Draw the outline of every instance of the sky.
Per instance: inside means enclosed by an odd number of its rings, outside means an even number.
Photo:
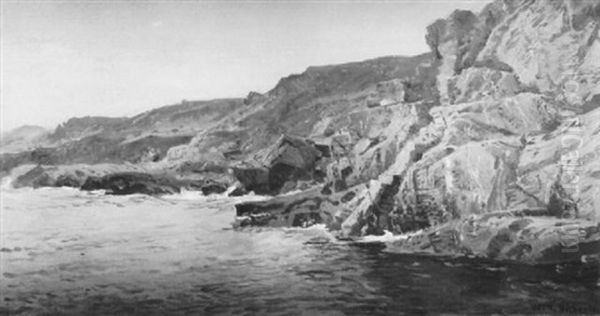
[[[186,100],[197,100],[230,97],[243,97],[250,91],[267,92],[284,76],[301,72],[311,65],[337,64],[390,55],[414,55],[428,51],[424,38],[426,26],[438,18],[447,16],[457,8],[479,11],[487,1],[286,1],[114,1],[21,1],[1,0],[0,5],[0,100],[1,131],[5,131],[25,124],[38,125],[51,128],[73,116],[130,116],[149,109]]]

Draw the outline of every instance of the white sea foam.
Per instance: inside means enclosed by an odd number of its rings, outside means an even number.
[[[215,194],[205,195],[200,191],[189,190],[182,188],[180,193],[161,196],[166,200],[189,201],[204,201],[208,202],[225,201],[236,203],[254,201],[262,201],[272,198],[268,196],[256,195],[252,192],[249,194],[241,196],[231,197],[229,195],[236,187],[231,187],[223,193]]]
[[[362,243],[387,243],[396,241],[401,240],[405,240],[415,235],[420,234],[422,230],[406,234],[400,234],[396,235],[389,231],[385,230],[383,235],[378,236],[372,235],[365,236],[358,239],[353,242]]]
[[[0,188],[1,190],[5,190],[12,189],[12,178],[8,176],[7,176],[0,179]]]

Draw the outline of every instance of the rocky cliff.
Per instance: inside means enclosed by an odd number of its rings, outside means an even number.
[[[277,198],[283,213],[272,212],[273,203],[262,202],[238,206],[237,211],[242,223],[268,224],[265,214],[278,214],[271,219],[288,216],[326,223],[344,236],[360,236],[390,232],[407,236],[390,247],[395,251],[420,251],[444,254],[467,254],[531,262],[547,262],[566,259],[559,254],[568,253],[579,259],[600,253],[598,156],[600,136],[600,42],[599,38],[600,4],[594,1],[495,1],[479,13],[456,11],[449,18],[436,21],[429,27],[426,39],[432,50],[430,75],[435,76],[435,89],[430,98],[417,101],[404,99],[405,103],[389,106],[390,111],[398,111],[399,115],[388,114],[389,124],[377,123],[377,137],[366,137],[362,134],[348,142],[343,161],[331,163],[332,170],[347,170],[344,175],[331,174],[335,192],[348,191],[344,198],[332,199],[330,184],[310,198],[304,193],[285,197],[286,203]],[[421,84],[420,80],[401,78],[404,88]],[[370,149],[377,151],[372,160],[364,156]],[[288,223],[302,225],[307,221],[291,219]],[[370,115],[361,126],[377,116]]]
[[[11,174],[15,185],[51,186],[62,185],[103,190],[117,194],[137,192],[156,194],[175,192],[183,186],[212,194],[236,185],[235,194],[254,193],[275,196],[270,200],[236,205],[237,225],[307,226],[322,222],[344,239],[393,233],[400,237],[388,247],[391,251],[480,256],[532,263],[595,259],[600,251],[600,167],[597,156],[600,151],[600,4],[595,1],[495,1],[478,13],[458,11],[429,25],[426,40],[432,52],[414,57],[387,57],[341,65],[310,67],[304,72],[284,78],[266,94],[252,92],[244,99],[187,102],[122,119],[76,119],[59,126],[49,138],[48,147],[2,156],[2,173]]]

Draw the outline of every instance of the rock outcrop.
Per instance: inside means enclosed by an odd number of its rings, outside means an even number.
[[[599,259],[600,239],[600,224],[591,222],[571,219],[557,219],[553,217],[539,216],[526,216],[528,209],[520,212],[495,212],[459,220],[451,221],[433,229],[407,235],[389,244],[388,251],[403,253],[421,253],[450,256],[462,255],[479,257],[505,261],[517,261],[526,263],[545,264],[554,264],[558,263],[588,261],[594,262]]]
[[[346,141],[344,163],[335,160],[327,170],[347,170],[345,178],[328,173],[321,194],[329,199],[332,192],[347,190],[363,183],[370,185],[354,192],[354,198],[369,195],[341,218],[311,214],[309,222],[323,222],[340,227],[340,236],[347,237],[382,234],[387,231],[409,237],[389,245],[395,251],[474,255],[500,260],[513,260],[530,263],[544,263],[577,260],[600,253],[598,235],[600,171],[597,157],[600,146],[600,107],[599,100],[600,72],[599,3],[591,1],[565,1],[550,2],[538,1],[495,1],[478,14],[466,11],[455,11],[447,20],[438,20],[428,28],[427,41],[434,57],[431,72],[435,74],[436,90],[429,102],[407,100],[409,83],[402,88],[401,106],[416,109],[397,118],[388,114],[389,124],[378,123],[379,131],[385,131],[388,125],[396,127],[382,137]],[[251,213],[271,214],[273,223],[287,223],[278,220],[292,204],[296,213],[301,213],[294,201],[306,201],[305,192],[284,198],[288,202],[277,207],[271,202],[253,205]],[[358,152],[373,145],[379,154],[388,153],[391,161],[377,166],[356,161]],[[366,99],[366,107],[377,110],[389,103],[380,91]],[[395,146],[381,145],[391,138]],[[313,204],[304,206],[307,212],[314,208]],[[397,78],[408,83],[417,79]],[[370,120],[378,116],[369,113]]]
[[[95,190],[106,190],[107,194],[123,195],[137,193],[147,194],[149,195],[178,193],[181,190],[176,180],[166,176],[161,176],[130,172],[131,173],[116,173],[100,177],[88,177],[85,182],[81,187],[82,190],[90,191]]]

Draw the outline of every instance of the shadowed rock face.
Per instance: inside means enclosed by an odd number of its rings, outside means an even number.
[[[138,193],[153,195],[158,194],[179,193],[180,189],[175,180],[168,177],[154,176],[142,173],[118,173],[100,177],[89,177],[81,187],[82,190],[106,190],[108,194],[122,195]]]
[[[296,188],[299,181],[314,182],[320,179],[318,175],[317,164],[322,157],[322,153],[317,148],[314,144],[303,139],[287,136],[282,136],[277,142],[258,155],[257,160],[251,163],[259,167],[242,167],[234,169],[234,174],[247,190],[253,191],[258,194],[270,194],[274,195],[280,193]]]
[[[236,205],[236,213],[237,219],[236,226],[263,226],[286,227],[306,227],[316,224],[331,223],[333,219],[329,213],[324,211],[323,204],[329,202],[328,198],[322,196],[316,191],[307,191],[294,197],[293,199],[287,199],[284,197],[280,197],[264,202],[250,202]]]

